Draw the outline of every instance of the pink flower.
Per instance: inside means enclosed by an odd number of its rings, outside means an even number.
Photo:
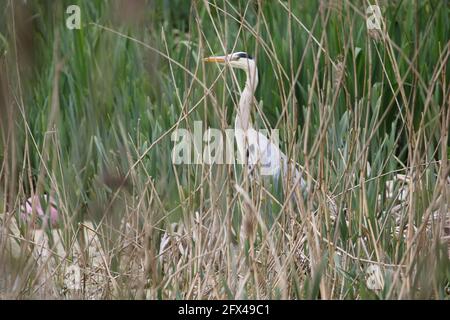
[[[31,223],[36,220],[36,217],[42,221],[42,228],[45,228],[48,224],[48,216],[50,216],[50,222],[52,227],[57,226],[58,218],[58,212],[55,199],[52,197],[50,197],[50,201],[48,201],[48,196],[45,194],[40,197],[37,195],[28,198],[25,204],[21,206],[21,218],[28,223]],[[33,217],[33,209],[34,211],[35,217]]]

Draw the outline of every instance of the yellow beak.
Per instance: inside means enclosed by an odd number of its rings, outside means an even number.
[[[223,56],[211,56],[213,57],[204,58],[203,60],[206,62],[210,62],[225,63],[225,57]]]

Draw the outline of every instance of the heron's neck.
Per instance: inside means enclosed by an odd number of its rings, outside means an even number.
[[[239,106],[237,114],[235,121],[235,129],[240,129],[244,131],[251,127],[250,118],[250,113],[253,100],[254,93],[256,89],[258,82],[258,74],[256,66],[253,66],[246,70],[247,79],[239,101]]]

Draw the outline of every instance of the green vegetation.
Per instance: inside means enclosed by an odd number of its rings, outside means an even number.
[[[239,1],[223,0],[201,1],[24,1],[0,0],[0,298],[85,298],[216,299],[220,298],[285,299],[386,299],[409,298],[446,299],[450,278],[450,167],[449,162],[450,84],[450,2],[446,0],[426,1],[378,1],[383,17],[382,31],[367,31],[365,11],[368,1]],[[280,129],[281,150],[304,167],[311,188],[302,204],[287,200],[285,189],[245,178],[245,172],[239,165],[173,165],[171,133],[177,128],[194,129],[194,121],[202,120],[204,128],[232,129],[240,90],[246,75],[205,64],[203,57],[245,50],[256,58],[260,79],[252,114],[255,126]],[[54,196],[60,216],[58,227],[45,229],[50,245],[49,258],[42,262],[30,253],[36,250],[34,228],[20,219],[21,206],[34,194]],[[76,262],[81,269],[84,290],[64,290],[66,267]],[[81,30],[68,30],[66,8],[73,3],[81,8]],[[380,267],[384,285],[381,290],[371,290],[366,271],[372,264]],[[95,233],[102,251],[99,264],[83,234],[88,229]],[[327,195],[334,199],[340,212],[335,218],[326,205]],[[59,239],[65,255],[55,254]],[[87,286],[98,287],[99,294],[88,293]],[[51,268],[50,277],[41,276]]]

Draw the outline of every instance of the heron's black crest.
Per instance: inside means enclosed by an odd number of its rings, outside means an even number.
[[[251,56],[244,52],[240,52],[239,54],[238,52],[238,57],[241,58],[253,59],[252,56]]]

